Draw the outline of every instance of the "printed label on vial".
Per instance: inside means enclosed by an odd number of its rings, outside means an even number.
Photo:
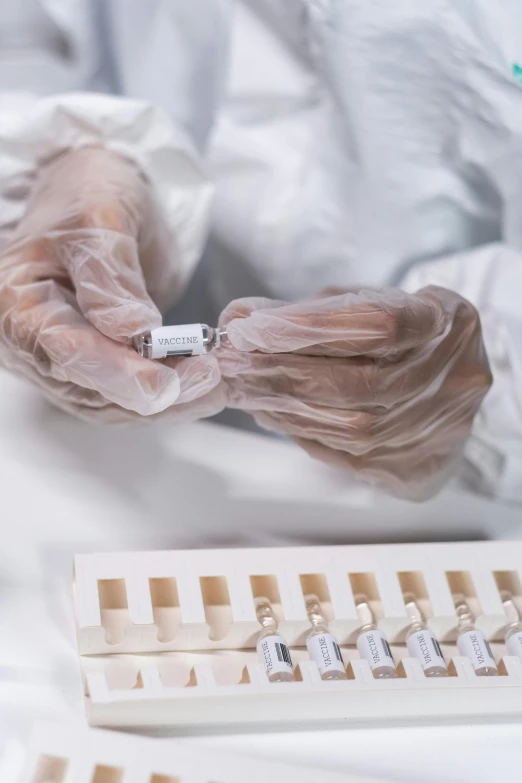
[[[507,655],[515,656],[522,660],[522,631],[512,635],[506,642]]]
[[[496,668],[496,663],[488,642],[482,631],[475,629],[464,633],[457,638],[457,646],[459,654],[469,658],[475,670],[485,667],[491,667]]]
[[[423,670],[436,666],[447,668],[441,649],[437,640],[432,631],[425,629],[416,632],[410,635],[407,640],[407,647],[410,656],[418,659],[421,663]]]
[[[384,634],[378,630],[373,630],[362,633],[357,640],[357,647],[360,657],[367,660],[372,670],[381,666],[391,666],[395,668],[395,665],[389,644]]]
[[[314,635],[307,640],[307,649],[311,659],[317,664],[319,671],[321,675],[331,671],[345,672],[345,667],[340,649],[334,636],[328,633]]]
[[[260,640],[257,644],[257,650],[260,661],[264,664],[267,675],[269,676],[276,673],[287,672],[293,672],[293,668],[289,650],[283,637],[276,635],[271,635]]]
[[[182,325],[161,327],[151,331],[152,353],[152,359],[164,358],[170,356],[192,356],[204,354],[203,332],[201,324],[186,324]]]

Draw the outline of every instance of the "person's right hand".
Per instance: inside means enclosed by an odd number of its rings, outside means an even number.
[[[176,248],[148,183],[135,164],[116,153],[94,146],[69,152],[41,168],[28,207],[9,244],[0,257],[0,364],[37,384],[54,404],[79,416],[104,422],[122,422],[143,417],[157,418],[156,414],[186,420],[214,414],[224,407],[225,396],[216,359],[213,355],[156,362],[138,356],[129,344],[133,335],[162,325],[158,306],[167,293],[176,295],[176,269],[171,260]]]
[[[37,384],[53,403],[76,415],[105,422],[118,422],[160,415],[186,420],[210,415],[225,407],[218,365],[213,355],[153,362],[138,356],[128,343],[134,335],[161,325],[161,316],[156,304],[167,290],[175,292],[176,272],[169,257],[175,250],[175,239],[170,235],[145,178],[130,160],[101,148],[89,147],[66,153],[40,170],[26,213],[14,233],[11,242],[0,257],[0,364]]]
[[[259,426],[290,437],[311,455],[345,470],[353,477],[406,498],[422,500],[436,493],[453,472],[462,454],[476,414],[493,380],[482,338],[480,318],[472,304],[451,290],[429,285],[413,294],[394,288],[361,289],[289,303],[258,298],[240,299],[230,303],[221,315],[219,323],[227,327],[228,341],[219,352],[220,369],[228,390],[227,405],[251,412]]]

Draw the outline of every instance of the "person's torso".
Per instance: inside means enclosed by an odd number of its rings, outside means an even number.
[[[238,5],[232,38],[227,91],[211,138],[209,161],[218,185],[214,227],[221,243],[246,265],[271,295],[286,298],[307,295],[325,285],[395,284],[411,264],[502,238],[522,247],[522,215],[518,215],[522,192],[522,90],[516,65],[522,61],[522,4],[504,3],[501,11],[485,0],[466,2],[438,0],[363,3],[358,0],[309,4],[295,0],[293,31],[300,30],[300,49],[275,33],[281,18],[253,11],[251,5]]]
[[[394,284],[411,264],[501,238],[522,247],[521,195],[522,179],[522,7],[520,0],[505,0],[501,5],[485,0],[373,0],[195,0],[187,3],[170,0],[66,0],[59,6],[40,0],[53,25],[45,40],[62,36],[68,47],[54,46],[53,64],[82,88],[115,90],[160,104],[189,131],[202,151],[217,187],[209,284],[222,304],[235,295],[263,293],[285,299],[306,295],[325,285]],[[4,37],[0,72],[10,75],[21,47],[33,48],[34,26],[20,29],[20,16],[8,22],[14,47]],[[40,60],[24,59],[38,70]]]

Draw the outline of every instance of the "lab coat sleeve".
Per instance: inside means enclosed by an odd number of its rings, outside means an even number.
[[[0,98],[0,238],[7,241],[10,230],[20,219],[23,214],[32,183],[41,162],[65,151],[87,145],[102,145],[134,160],[151,182],[157,198],[176,240],[179,251],[171,262],[177,265],[182,282],[186,283],[201,253],[206,238],[212,191],[191,141],[183,130],[172,122],[163,111],[144,101],[85,92],[38,98],[26,92],[2,92]]]
[[[454,290],[474,304],[480,313],[485,343],[494,379],[493,386],[484,401],[465,449],[464,477],[477,490],[509,502],[522,502],[522,310],[521,303],[522,281],[522,251],[500,243],[487,245],[439,260],[418,264],[409,271],[401,284],[402,288],[412,292],[424,286],[432,284]]]

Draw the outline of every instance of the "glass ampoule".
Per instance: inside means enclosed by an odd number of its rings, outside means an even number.
[[[325,680],[342,680],[347,679],[346,671],[340,648],[335,638],[328,630],[328,622],[323,614],[319,599],[315,594],[305,595],[305,604],[308,618],[312,627],[306,639],[307,649],[311,659],[317,664],[321,678]]]
[[[503,605],[508,621],[505,633],[505,637],[506,651],[508,655],[515,656],[522,660],[522,619],[519,611],[514,602],[511,592],[507,590],[502,590],[500,594]]]
[[[457,646],[459,654],[469,658],[477,676],[498,676],[497,666],[489,644],[484,633],[475,627],[475,618],[464,595],[459,593],[452,595],[458,620],[457,637]]]
[[[411,624],[406,634],[406,643],[409,655],[420,661],[425,677],[441,677],[448,676],[448,670],[439,644],[433,632],[427,628],[425,617],[418,603],[416,596],[412,593],[405,593],[403,597],[407,614]]]
[[[265,597],[259,597],[255,599],[256,617],[262,628],[259,634],[256,647],[259,659],[263,665],[270,682],[290,682],[295,680],[295,675],[289,649],[285,640],[278,632],[278,622],[269,599]]]
[[[170,357],[185,357],[198,356],[217,349],[226,338],[226,328],[212,328],[205,324],[194,323],[159,327],[153,330],[147,331],[134,337],[133,342],[134,347],[138,354],[148,359],[162,359]]]
[[[359,619],[361,623],[361,628],[356,643],[360,657],[368,661],[374,677],[380,679],[397,677],[397,672],[389,644],[383,632],[377,629],[374,615],[367,596],[363,594],[357,594],[354,598]]]

